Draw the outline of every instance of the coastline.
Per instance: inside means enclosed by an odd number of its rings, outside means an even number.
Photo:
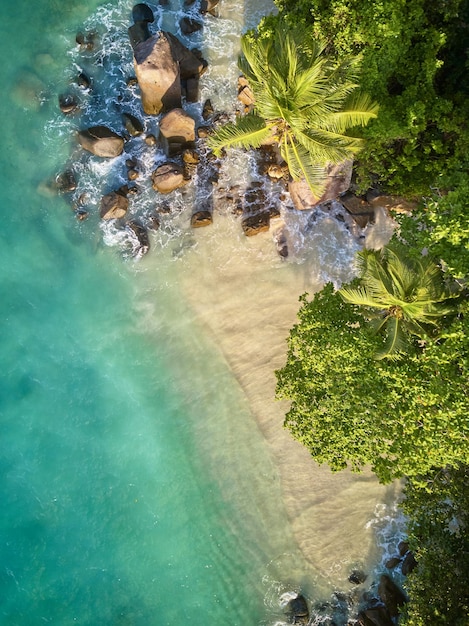
[[[267,233],[237,244],[242,247],[237,250],[218,242],[219,238],[230,237],[236,240],[234,233],[223,233],[224,229],[236,232],[236,222],[221,219],[212,232],[208,229],[199,229],[196,248],[188,253],[187,266],[199,268],[195,277],[193,269],[182,277],[183,291],[198,318],[221,351],[242,389],[265,440],[279,475],[284,504],[293,534],[306,560],[326,578],[346,582],[351,569],[357,565],[369,570],[376,565],[380,557],[374,530],[389,513],[399,494],[398,485],[381,486],[370,472],[356,474],[346,471],[334,474],[325,466],[319,466],[300,443],[294,440],[282,424],[289,404],[275,399],[275,370],[283,365],[286,354],[286,341],[290,329],[296,322],[300,295],[306,291],[312,293],[322,287],[321,283],[313,279],[310,271],[315,261],[306,264],[282,263],[276,256],[271,234]],[[347,514],[338,517],[337,512],[346,510]]]

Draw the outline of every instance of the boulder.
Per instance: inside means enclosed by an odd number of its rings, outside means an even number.
[[[405,604],[407,600],[406,597],[402,591],[389,576],[384,574],[380,576],[378,588],[378,593],[392,618],[397,617],[399,613],[399,607]]]
[[[78,132],[78,140],[81,146],[86,150],[97,156],[102,157],[113,158],[118,156],[122,153],[124,145],[124,139],[106,126],[98,125]]]
[[[195,50],[190,50],[180,42],[178,38],[170,33],[164,33],[170,42],[174,58],[179,64],[181,79],[196,78],[200,77],[205,71],[207,67],[207,62]]]
[[[118,219],[124,217],[127,212],[129,202],[126,196],[118,191],[112,191],[101,198],[100,217],[105,220]]]
[[[138,243],[135,251],[135,255],[142,256],[147,253],[150,247],[150,243],[148,233],[146,229],[136,220],[128,220],[125,226],[127,230],[131,232],[136,239]]]
[[[365,228],[367,224],[374,221],[375,211],[371,204],[366,201],[363,197],[356,196],[350,192],[341,195],[340,202],[352,216],[354,220],[361,228]]]
[[[76,79],[77,84],[81,89],[86,90],[90,89],[91,85],[91,80],[84,72],[80,72]]]
[[[185,35],[189,35],[195,32],[200,31],[203,27],[203,23],[197,20],[185,16],[181,18],[179,25],[180,25],[181,32]]]
[[[141,121],[130,113],[123,113],[122,116],[126,130],[132,136],[138,136],[143,133],[144,127]]]
[[[59,106],[61,112],[67,115],[71,113],[76,112],[78,108],[78,103],[75,97],[71,94],[61,94],[58,96]]]
[[[385,607],[381,606],[376,606],[378,607],[369,608],[359,614],[358,619],[358,624],[361,626],[394,626],[393,622],[388,612]]]
[[[246,79],[242,75],[238,79],[238,100],[247,107],[253,108],[255,102],[255,98],[253,93]]]
[[[410,550],[406,555],[403,561],[401,570],[403,575],[406,576],[414,570],[417,565],[417,562],[413,554]]]
[[[392,557],[386,561],[385,566],[388,569],[393,569],[401,562],[401,558],[396,556],[397,557]]]
[[[204,227],[212,224],[213,222],[212,212],[209,210],[203,208],[195,211],[191,217],[191,225],[193,228]]]
[[[139,22],[143,22],[152,23],[154,20],[154,15],[152,9],[147,5],[143,3],[139,3],[134,6],[132,10],[132,18],[135,23]]]
[[[398,196],[384,195],[374,195],[374,194],[367,198],[373,208],[380,207],[387,209],[389,211],[393,211],[399,213],[409,214],[417,208],[418,204],[417,202]]]
[[[268,231],[270,226],[270,211],[264,211],[255,214],[244,217],[242,221],[242,227],[243,231],[246,236],[253,236],[258,234],[261,232]]]
[[[182,93],[186,100],[186,102],[191,103],[198,102],[199,98],[199,77],[192,77],[194,78],[189,78],[182,81]]]
[[[138,45],[148,40],[151,36],[147,21],[139,21],[135,23],[135,24],[128,28],[128,34],[131,45],[134,51]]]
[[[74,172],[71,170],[66,170],[58,174],[55,180],[55,184],[56,188],[59,193],[70,193],[74,191],[77,186],[77,181]]]
[[[290,194],[296,210],[307,210],[312,208],[327,201],[336,199],[347,191],[350,185],[352,173],[353,162],[349,159],[339,164],[328,164],[324,169],[324,189],[322,193],[319,197],[312,192],[305,180],[295,181],[290,181],[289,186]]]
[[[143,110],[146,114],[156,115],[163,111],[181,107],[181,78],[178,60],[174,58],[171,44],[166,34],[161,32],[136,45],[134,49],[134,66],[141,93]]]
[[[218,6],[219,0],[201,0],[200,9],[201,14],[203,15],[208,12],[211,16],[218,17]]]
[[[192,147],[195,141],[195,120],[181,108],[177,108],[164,115],[161,119],[159,127],[160,133],[160,137],[164,149],[167,156],[172,156],[181,152],[185,149]]]
[[[289,600],[286,606],[286,613],[295,624],[307,624],[309,617],[309,609],[306,600],[303,595],[300,594],[295,597]]]
[[[166,163],[160,166],[152,173],[152,185],[155,190],[161,193],[166,194],[185,185],[188,181],[184,178],[184,169],[179,165],[175,163]]]

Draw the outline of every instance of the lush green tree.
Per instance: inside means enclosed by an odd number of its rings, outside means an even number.
[[[461,175],[454,189],[448,193],[435,193],[424,199],[420,208],[410,216],[396,216],[400,223],[400,237],[418,254],[421,250],[426,250],[443,264],[448,271],[457,278],[467,281],[469,274],[469,180],[468,175]]]
[[[360,277],[358,286],[345,286],[338,292],[346,302],[360,306],[365,317],[369,318],[376,332],[382,332],[386,338],[385,346],[376,354],[376,358],[400,358],[406,352],[412,339],[416,337],[423,340],[437,335],[442,319],[455,312],[456,305],[450,301],[459,295],[458,290],[450,291],[439,266],[428,256],[410,257],[404,247],[394,244],[377,251],[364,249],[357,254],[356,261]]]
[[[440,469],[415,481],[407,481],[404,491],[405,498],[402,506],[408,518],[409,543],[417,559],[417,566],[408,577],[405,585],[410,596],[410,600],[399,623],[403,626],[465,626],[469,623],[469,467],[465,465],[449,469]]]
[[[280,19],[309,26],[313,37],[319,34],[327,40],[327,52],[339,59],[350,54],[362,54],[363,59],[360,83],[364,91],[380,104],[379,116],[362,131],[366,141],[365,148],[360,154],[357,172],[363,190],[377,183],[391,192],[420,195],[428,193],[430,186],[448,187],[446,176],[461,167],[467,170],[469,150],[469,101],[468,46],[469,0],[368,0],[275,0],[280,9]],[[274,17],[264,23],[264,28],[271,29]]]
[[[355,470],[369,465],[383,483],[404,476],[417,476],[437,468],[469,462],[469,422],[469,318],[464,314],[455,318],[438,342],[429,342],[423,350],[411,346],[405,360],[395,362],[389,359],[377,360],[373,356],[383,346],[383,341],[364,320],[357,308],[344,302],[329,284],[310,301],[303,297],[298,323],[290,332],[286,365],[277,372],[277,397],[290,399],[291,407],[284,422],[295,438],[302,442],[319,463],[326,463],[335,471],[348,466]]]
[[[366,125],[370,119],[376,116],[377,108],[366,95],[358,94],[356,81],[357,57],[346,56],[338,63],[332,64],[319,37],[312,39],[306,30],[286,28],[284,22],[278,21],[275,29],[260,36],[248,34],[242,38],[242,55],[239,61],[239,67],[248,81],[255,98],[255,108],[252,114],[239,117],[236,123],[223,126],[209,138],[208,144],[216,154],[226,147],[259,147],[265,142],[276,143],[293,179],[305,179],[316,194],[321,195],[325,164],[329,162],[338,163],[352,156],[362,147],[362,140],[348,134],[348,130],[354,127]]]

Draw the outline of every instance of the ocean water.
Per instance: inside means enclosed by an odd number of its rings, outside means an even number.
[[[231,216],[193,234],[187,227],[187,194],[174,194],[172,214],[152,238],[150,254],[138,261],[129,257],[129,236],[111,224],[103,227],[96,214],[100,195],[122,181],[123,159],[110,162],[84,157],[73,140],[73,131],[86,123],[116,123],[119,105],[138,113],[138,96],[124,87],[131,70],[131,53],[126,38],[133,2],[18,0],[14,7],[2,4],[0,14],[2,146],[1,183],[1,372],[0,381],[1,469],[0,624],[10,626],[41,624],[122,625],[250,625],[283,623],[282,593],[306,589],[310,600],[321,599],[335,587],[327,523],[313,542],[316,547],[324,539],[324,569],[307,554],[298,539],[320,524],[319,507],[293,524],[286,483],[275,454],[277,444],[260,417],[267,398],[273,405],[272,370],[282,364],[277,351],[260,362],[257,374],[249,369],[263,353],[261,326],[283,344],[299,292],[316,288],[327,279],[340,280],[349,272],[357,241],[329,216],[320,217],[324,230],[311,232],[308,248],[301,247],[290,264],[280,261],[270,234],[248,242]],[[200,88],[219,108],[233,99],[240,31],[256,23],[265,8],[226,2],[219,19],[207,18],[203,33],[194,36],[212,65]],[[386,520],[392,507],[371,479],[348,478],[328,489],[339,529],[345,513],[360,507],[367,523],[350,530],[366,561],[375,526]],[[72,164],[79,175],[78,194],[87,194],[90,219],[78,222],[70,208],[70,199],[48,192],[47,181]],[[92,96],[82,96],[82,115],[64,119],[58,108],[58,94],[70,89],[72,78],[85,68],[96,86]],[[80,56],[74,37],[81,30],[97,30],[100,40],[98,51]],[[283,326],[264,320],[283,305],[271,299],[277,286],[281,294],[294,292]],[[181,7],[172,4],[164,10],[154,5],[158,26],[175,30]],[[149,172],[155,157],[143,147],[129,144]],[[136,214],[150,209],[154,200],[147,189],[133,208]],[[357,551],[345,556],[339,544],[333,562],[349,567]],[[232,157],[236,177],[249,169],[242,155]],[[155,120],[146,120],[146,132],[155,130]],[[247,319],[254,336],[242,325]],[[341,493],[343,510],[336,510]]]

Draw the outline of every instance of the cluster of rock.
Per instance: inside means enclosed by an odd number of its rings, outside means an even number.
[[[284,611],[288,622],[292,624],[302,624],[306,626],[340,626],[344,624],[351,626],[394,626],[402,608],[407,601],[405,594],[389,574],[383,574],[366,590],[363,586],[368,577],[362,570],[353,570],[348,578],[349,582],[356,586],[350,593],[335,592],[330,602],[310,606],[304,595],[298,594],[290,599],[286,605]],[[416,565],[415,560],[406,543],[402,542],[399,546],[399,556],[396,561],[386,563],[387,569],[394,569],[398,564],[402,566],[401,574],[406,575],[403,565],[406,560],[410,567],[406,570],[408,574]]]

